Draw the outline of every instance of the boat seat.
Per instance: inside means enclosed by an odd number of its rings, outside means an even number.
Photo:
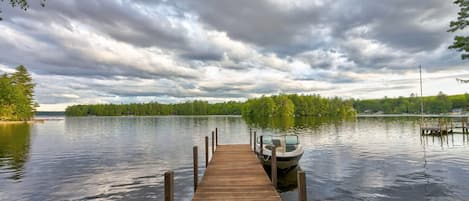
[[[272,139],[272,143],[277,147],[281,147],[281,141],[278,139]]]
[[[287,152],[291,152],[295,150],[296,150],[296,146],[294,145],[287,145],[285,151]]]

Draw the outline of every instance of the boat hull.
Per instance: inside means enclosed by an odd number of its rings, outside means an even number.
[[[300,155],[284,157],[280,156],[277,156],[277,168],[280,169],[287,169],[292,168],[297,166],[302,156],[302,154],[300,154]],[[271,159],[270,155],[265,155],[264,153],[263,157],[259,156],[261,161],[263,165],[267,166],[271,166]]]

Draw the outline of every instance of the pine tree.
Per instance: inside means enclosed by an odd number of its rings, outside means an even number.
[[[447,32],[455,32],[459,30],[464,30],[469,24],[469,0],[457,0],[453,2],[460,7],[460,11],[458,13],[458,17],[456,21],[451,21],[450,24],[450,28]],[[469,36],[455,36],[454,41],[452,45],[447,48],[451,49],[455,49],[460,52],[463,52],[461,56],[462,59],[466,59],[469,58]]]
[[[10,119],[13,115],[14,105],[12,104],[13,102],[13,96],[14,94],[13,89],[13,85],[11,79],[7,74],[3,74],[0,78],[0,120],[6,120]]]
[[[25,67],[21,65],[16,68],[17,71],[10,76],[11,87],[9,91],[5,93],[6,99],[10,101],[7,103],[8,109],[14,111],[9,115],[9,119],[14,120],[30,120],[33,116],[37,105],[34,101],[33,96],[35,84],[32,81],[31,76]]]

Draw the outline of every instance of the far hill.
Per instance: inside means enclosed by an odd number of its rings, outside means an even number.
[[[354,100],[353,105],[356,111],[360,114],[371,114],[375,113],[392,114],[416,114],[420,113],[421,103],[421,98],[415,94],[412,94],[408,97],[388,98],[386,97],[382,99]],[[450,96],[444,94],[441,91],[438,95],[434,96],[429,96],[423,97],[424,113],[431,114],[458,113],[462,113],[468,111],[467,107],[469,106],[469,94],[450,95]]]

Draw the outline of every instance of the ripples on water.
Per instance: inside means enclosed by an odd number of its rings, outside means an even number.
[[[192,196],[192,145],[203,147],[203,137],[216,127],[220,130],[220,143],[249,143],[248,127],[242,118],[234,116],[205,117],[99,117],[67,118],[61,121],[49,121],[43,124],[25,125],[0,125],[0,200],[163,200],[163,172],[171,169],[175,171],[175,190],[176,200],[189,200]],[[420,138],[418,122],[413,119],[360,118],[356,120],[344,121],[321,121],[306,119],[274,124],[282,126],[277,129],[271,129],[266,126],[259,126],[258,133],[299,134],[305,149],[305,153],[300,163],[302,169],[306,171],[309,200],[469,200],[469,160],[467,156],[469,149],[468,138],[460,134],[451,135],[444,139],[437,137]],[[279,179],[283,200],[296,200],[296,170],[281,173]],[[203,173],[203,150],[199,149],[200,179]]]

